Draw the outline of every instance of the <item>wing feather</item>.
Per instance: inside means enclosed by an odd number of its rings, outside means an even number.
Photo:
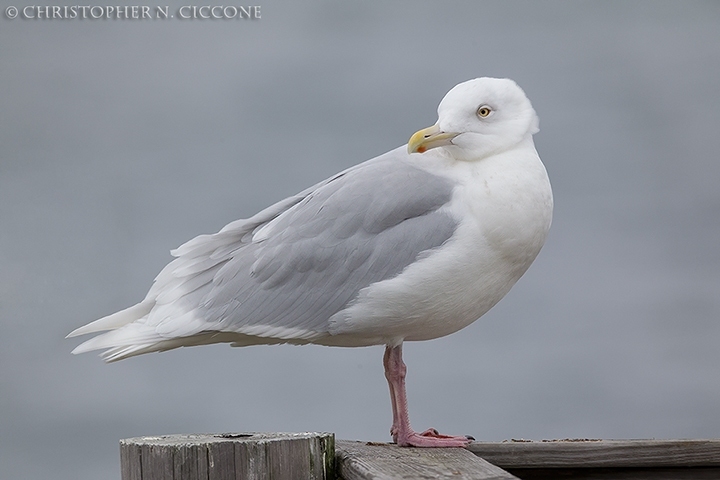
[[[457,223],[446,207],[452,197],[454,185],[451,181],[428,173],[407,163],[404,149],[400,148],[352,168],[266,209],[251,218],[230,223],[216,234],[198,236],[171,252],[177,258],[160,272],[142,305],[152,305],[152,309],[137,310],[142,316],[123,326],[111,321],[106,326],[118,329],[95,338],[78,347],[78,351],[108,347],[105,360],[112,361],[153,350],[153,343],[160,350],[213,341],[232,341],[238,344],[291,342],[303,343],[329,335],[329,318],[349,305],[362,288],[397,275],[420,255],[440,246],[452,236]]]

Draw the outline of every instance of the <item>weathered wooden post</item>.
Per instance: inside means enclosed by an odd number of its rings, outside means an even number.
[[[269,478],[281,480],[311,479],[316,480],[335,480],[335,444],[334,435],[330,433],[238,433],[234,434],[200,435],[172,435],[134,438],[121,440],[121,480],[257,480]]]

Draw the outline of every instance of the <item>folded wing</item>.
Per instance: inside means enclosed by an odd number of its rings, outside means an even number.
[[[147,352],[165,350],[182,346],[221,342],[245,345],[264,343],[309,343],[328,336],[328,318],[348,306],[362,288],[397,275],[423,252],[439,247],[453,234],[457,223],[445,208],[451,198],[454,186],[450,181],[419,169],[403,161],[407,154],[400,148],[340,173],[247,219],[231,223],[215,234],[197,236],[171,253],[177,257],[160,272],[145,299],[137,305],[77,329],[70,336],[110,330],[79,345],[73,353],[104,349],[103,359],[112,361]]]

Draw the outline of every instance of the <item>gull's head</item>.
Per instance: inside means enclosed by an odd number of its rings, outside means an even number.
[[[436,124],[415,133],[408,142],[408,153],[422,153],[431,149],[441,147],[453,158],[464,161],[475,161],[514,148],[538,131],[538,118],[523,90],[513,80],[482,77],[467,81],[457,85],[448,92],[438,106],[438,120]]]

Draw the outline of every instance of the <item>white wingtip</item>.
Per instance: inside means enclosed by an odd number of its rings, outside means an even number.
[[[97,320],[76,329],[69,333],[66,338],[104,331],[116,329],[134,321],[148,314],[151,310],[153,306],[153,302],[142,302],[120,311]]]
[[[163,339],[155,331],[155,329],[139,323],[132,323],[89,339],[77,346],[71,353],[78,354],[96,350],[120,347],[124,348],[129,347],[140,346],[144,347],[156,343]]]

